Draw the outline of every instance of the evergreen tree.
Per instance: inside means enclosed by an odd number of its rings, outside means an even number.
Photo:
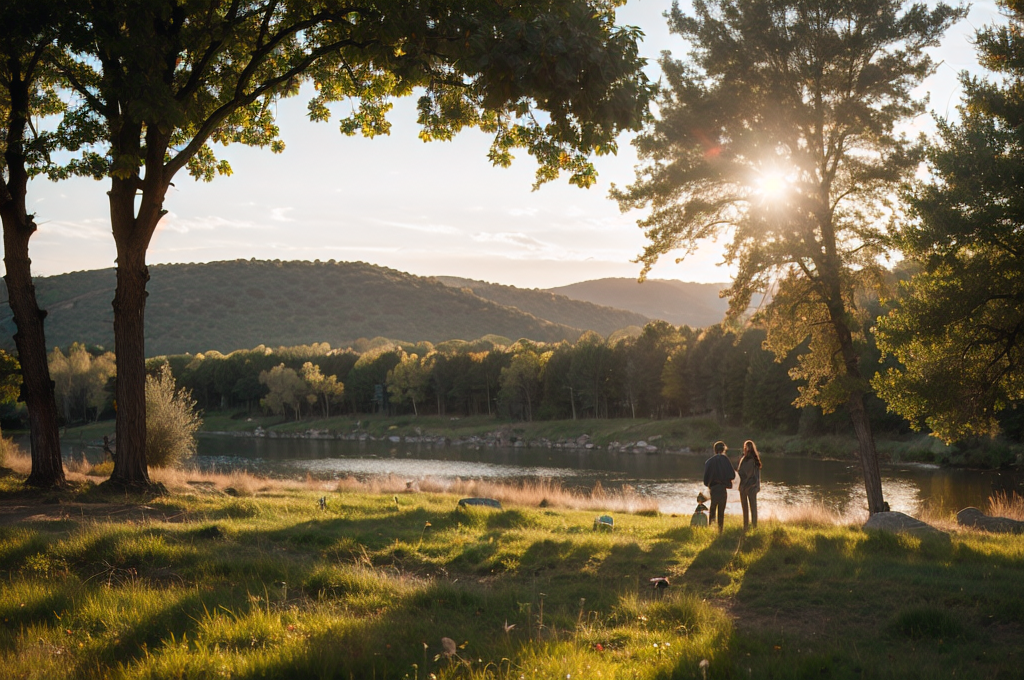
[[[863,397],[870,387],[859,361],[856,293],[880,277],[878,261],[897,186],[915,172],[921,155],[917,147],[896,135],[895,127],[921,113],[924,105],[911,92],[934,67],[926,51],[964,11],[940,3],[932,7],[886,0],[695,0],[691,17],[674,4],[669,16],[672,30],[692,43],[691,62],[663,58],[666,87],[658,102],[659,116],[635,142],[641,161],[634,185],[614,192],[623,209],[650,208],[649,216],[640,221],[649,242],[640,258],[645,274],[661,256],[678,248],[689,255],[705,238],[731,234],[725,257],[738,271],[728,292],[731,315],[743,314],[755,295],[773,294],[762,316],[768,334],[766,344],[780,359],[811,338],[792,375],[802,381],[799,404],[817,404],[828,411],[845,405],[856,430],[870,513],[884,509],[876,451]]]
[[[1011,0],[1001,3],[1009,23],[980,29],[976,42],[981,64],[999,77],[991,80],[963,74],[964,102],[959,123],[939,122],[940,142],[929,151],[932,182],[919,188],[911,202],[917,220],[900,231],[898,243],[906,255],[920,265],[921,271],[902,285],[897,308],[879,322],[879,346],[903,363],[878,376],[874,384],[891,409],[908,419],[916,427],[926,426],[947,443],[974,435],[995,435],[999,430],[999,412],[1024,398],[1024,154],[1024,6]]]

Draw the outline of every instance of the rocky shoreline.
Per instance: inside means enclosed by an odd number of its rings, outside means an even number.
[[[364,431],[357,431],[345,433],[326,430],[311,429],[301,432],[283,433],[258,427],[254,430],[229,432],[225,431],[206,431],[204,435],[276,439],[337,440],[360,442],[388,442],[396,444],[414,444],[434,446],[463,446],[475,448],[521,448],[587,450],[607,450],[613,452],[643,454],[668,453],[693,453],[689,447],[674,449],[652,443],[661,439],[660,435],[653,436],[646,440],[627,442],[611,442],[605,446],[594,443],[586,433],[578,437],[553,439],[545,438],[529,439],[517,436],[508,429],[497,430],[485,434],[453,437],[420,433],[413,435],[395,434],[376,436]]]

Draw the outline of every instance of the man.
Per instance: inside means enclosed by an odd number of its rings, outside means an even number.
[[[727,489],[732,487],[732,482],[736,472],[726,454],[727,447],[723,441],[718,441],[713,445],[714,455],[706,461],[703,482],[710,490],[710,512],[709,521],[714,522],[717,515],[718,530],[721,535],[724,527],[724,512],[727,499]]]

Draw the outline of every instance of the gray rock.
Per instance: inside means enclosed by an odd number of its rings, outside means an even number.
[[[949,540],[949,534],[934,527],[924,522],[899,512],[880,512],[871,516],[865,524],[863,528],[867,530],[883,531],[893,533],[905,533],[923,538],[930,537],[936,537]]]
[[[969,507],[957,512],[957,523],[962,526],[976,528],[995,533],[1024,533],[1024,522],[1019,521],[1004,517],[987,516],[977,508]]]

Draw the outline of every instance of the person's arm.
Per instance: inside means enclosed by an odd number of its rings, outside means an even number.
[[[710,476],[711,468],[710,461],[706,461],[705,465],[703,481],[706,487],[710,487]]]

